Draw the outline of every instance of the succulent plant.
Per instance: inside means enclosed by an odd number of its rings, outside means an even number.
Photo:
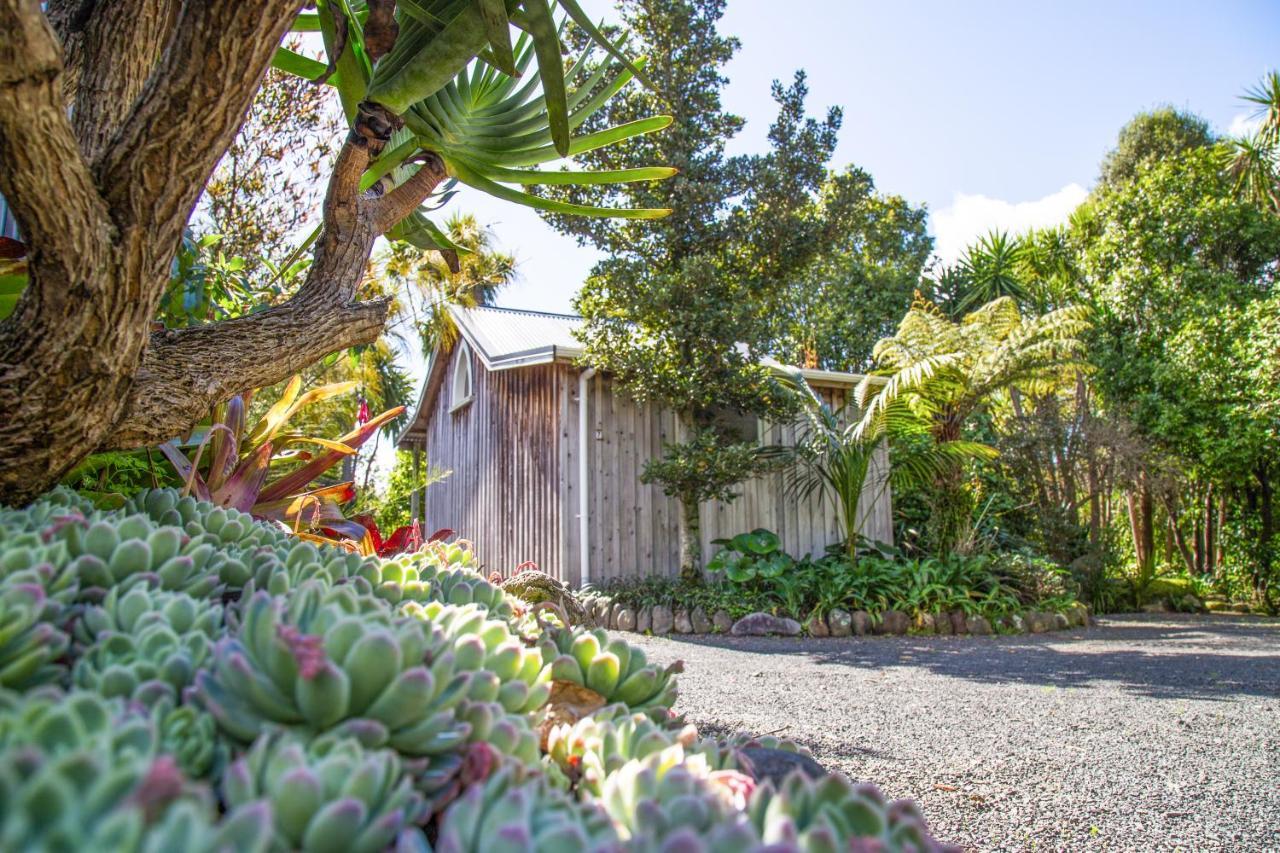
[[[600,695],[607,705],[620,702],[635,710],[672,707],[677,695],[675,675],[683,666],[678,662],[664,669],[648,663],[643,650],[617,638],[612,638],[602,629],[577,628],[550,629],[544,633],[540,645],[544,662],[551,664],[551,680],[569,682],[586,687]]]
[[[65,669],[58,661],[70,643],[67,634],[45,620],[59,611],[49,599],[43,587],[36,584],[24,583],[7,586],[0,590],[0,687],[22,689],[51,682],[61,677]]]
[[[770,783],[756,788],[746,812],[764,844],[788,844],[801,851],[819,851],[860,849],[924,853],[959,849],[942,845],[932,838],[916,805],[908,800],[888,802],[876,786],[852,783],[843,776],[832,774],[815,781],[794,772],[776,791]]]
[[[207,778],[218,774],[227,763],[230,751],[212,716],[196,707],[189,705],[174,707],[165,703],[159,703],[155,711],[159,734],[161,751],[172,756],[184,774],[193,779]]]
[[[469,728],[455,718],[454,709],[468,693],[470,675],[457,672],[445,639],[414,618],[394,616],[384,601],[358,594],[351,585],[326,589],[319,582],[308,582],[286,599],[257,592],[247,604],[239,631],[216,644],[211,667],[197,674],[194,695],[232,737],[248,744],[270,723],[309,733],[346,732],[372,747],[389,746],[406,755],[434,755],[458,749],[466,740]]]
[[[517,767],[507,767],[494,774],[482,783],[470,785],[440,819],[438,840],[435,847],[437,853],[489,853],[493,851],[527,851],[531,853],[582,853],[619,850],[618,839],[609,816],[593,803],[583,803],[552,787],[541,776],[529,774]]]
[[[148,827],[142,840],[141,853],[168,853],[173,850],[188,853],[266,853],[271,849],[272,833],[272,815],[269,803],[257,801],[232,810],[215,824],[210,824],[203,809],[188,802],[180,802],[168,808],[158,822]]]
[[[547,759],[559,768],[559,776],[583,791],[599,797],[604,779],[631,760],[642,759],[678,744],[688,751],[700,743],[696,729],[692,725],[671,726],[659,722],[645,712],[633,712],[624,704],[615,704],[601,709],[575,723],[554,726],[548,734],[545,748]],[[708,741],[706,751],[720,753],[714,744]]]
[[[213,641],[223,632],[223,608],[221,604],[195,598],[185,593],[164,591],[145,587],[134,587],[126,591],[115,589],[109,591],[100,604],[86,607],[75,624],[74,635],[81,644],[90,645],[105,632],[136,635],[155,624],[165,625],[178,635],[198,633]]]
[[[664,849],[675,838],[683,839],[678,849],[726,851],[752,850],[759,846],[757,836],[743,810],[755,786],[749,778],[734,770],[712,770],[703,755],[687,753],[679,743],[643,758],[628,761],[605,779],[598,800],[613,820],[617,831],[629,850],[643,851]]]
[[[120,699],[107,699],[93,692],[76,690],[65,692],[55,687],[47,686],[23,693],[0,691],[0,750],[30,748],[50,756],[89,746],[100,748],[108,746],[113,755],[153,755],[156,746],[154,727],[146,717],[129,708]]]
[[[200,631],[180,635],[164,623],[154,623],[144,627],[135,634],[106,632],[78,658],[72,672],[72,679],[77,686],[93,690],[107,697],[135,698],[150,706],[163,696],[174,701],[191,682],[197,670],[209,656],[212,644],[208,636]]]
[[[545,704],[550,695],[550,668],[545,666],[539,650],[527,647],[511,630],[508,623],[491,618],[484,607],[474,604],[459,606],[433,601],[424,605],[413,602],[402,604],[402,612],[430,624],[450,642],[458,671],[473,673],[468,698],[482,702],[498,702],[510,713],[531,713]]]
[[[257,740],[247,754],[229,767],[224,778],[224,797],[229,806],[244,806],[263,798],[271,805],[276,848],[284,850],[372,853],[386,849],[398,836],[405,835],[404,844],[421,833],[414,824],[423,817],[424,803],[405,776],[398,756],[391,750],[367,750],[354,739],[322,737],[307,745],[289,735],[267,734]]]

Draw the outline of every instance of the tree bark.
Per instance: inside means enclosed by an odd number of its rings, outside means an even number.
[[[692,499],[681,499],[682,521],[680,530],[681,574],[684,580],[699,583],[702,578],[702,565],[700,515],[699,503]]]
[[[150,321],[164,292],[177,243],[206,181],[238,130],[275,50],[305,0],[108,0],[50,3],[48,13],[66,43],[74,70],[66,76],[60,43],[38,0],[0,0],[0,187],[29,246],[29,282],[13,314],[0,324],[0,502],[23,503],[41,493],[94,449],[146,446],[187,432],[214,404],[235,393],[280,381],[331,352],[376,339],[385,321],[387,304],[354,299],[376,237],[419,204],[445,174],[439,160],[431,157],[411,180],[383,198],[359,195],[360,175],[387,140],[398,119],[374,107],[364,107],[330,177],[321,235],[307,279],[292,300],[266,311],[222,323],[150,334]]]

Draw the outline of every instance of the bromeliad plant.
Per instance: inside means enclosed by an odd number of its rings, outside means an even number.
[[[372,554],[368,533],[360,524],[346,519],[340,506],[355,497],[352,482],[313,487],[313,482],[345,457],[350,456],[382,426],[403,412],[403,406],[387,410],[334,441],[287,429],[290,420],[306,406],[353,391],[355,382],[329,384],[301,394],[301,377],[294,376],[279,399],[251,428],[245,423],[253,392],[235,396],[212,412],[209,425],[197,429],[184,443],[169,441],[159,447],[184,483],[184,492],[211,503],[249,513],[258,518],[283,524],[305,538],[325,538],[318,531],[328,531],[353,541]],[[190,457],[181,447],[195,450]],[[318,452],[307,451],[306,446],[319,448]]]

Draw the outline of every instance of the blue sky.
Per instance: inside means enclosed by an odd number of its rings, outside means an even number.
[[[815,115],[830,105],[843,105],[846,119],[833,165],[857,164],[871,173],[880,189],[928,206],[940,255],[953,258],[968,240],[994,226],[1015,229],[1061,221],[1092,184],[1100,161],[1122,124],[1137,111],[1163,104],[1194,110],[1223,131],[1240,125],[1248,111],[1237,95],[1280,61],[1280,0],[1225,2],[970,2],[851,2],[847,0],[730,0],[720,29],[741,39],[742,48],[727,70],[726,108],[748,119],[731,151],[762,151],[773,112],[769,83],[803,68],[809,73],[811,110]],[[517,256],[523,277],[498,300],[505,306],[564,312],[597,256],[551,230],[531,211],[468,192],[455,202],[492,225],[500,245]],[[613,0],[582,0],[596,17],[614,20]]]

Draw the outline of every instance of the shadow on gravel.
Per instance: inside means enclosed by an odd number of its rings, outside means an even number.
[[[1040,635],[1003,636],[982,638],[917,636],[816,639],[669,636],[671,641],[771,655],[802,655],[817,663],[861,668],[920,667],[943,676],[985,683],[1017,683],[1065,688],[1114,683],[1136,694],[1160,698],[1227,700],[1241,696],[1280,697],[1280,621],[1242,617],[1200,617],[1163,614],[1153,617],[1104,618],[1098,627]]]

